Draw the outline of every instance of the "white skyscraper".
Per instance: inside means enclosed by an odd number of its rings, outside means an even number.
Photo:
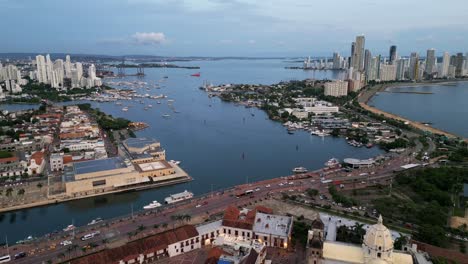
[[[54,62],[53,69],[56,74],[57,81],[60,87],[63,87],[64,71],[64,63],[62,59],[59,59]],[[57,88],[59,87],[54,87]]]
[[[75,65],[77,73],[78,78],[80,81],[83,75],[83,68],[81,63],[77,62]]]
[[[65,77],[70,78],[71,78],[71,68],[72,70],[70,56],[68,55],[66,55],[65,68]]]
[[[381,64],[380,67],[380,80],[383,81],[392,81],[396,79],[397,71],[397,65],[383,64]]]
[[[449,72],[450,58],[450,54],[448,52],[444,52],[442,61],[441,72],[440,76],[443,77],[447,77]]]
[[[397,80],[404,80],[405,78],[405,74],[407,66],[408,60],[406,59],[400,59],[396,61],[397,68],[396,77]]]
[[[53,72],[52,74],[53,69],[53,65],[49,54],[47,54],[46,57],[46,74],[47,76],[46,83],[51,84],[51,83],[53,76]]]
[[[37,71],[37,76],[38,82],[43,83],[47,83],[47,79],[46,64],[45,57],[41,55],[37,55],[36,57]]]
[[[94,65],[95,64],[91,64],[88,69],[88,78],[94,82],[94,81],[96,78],[96,69]]]

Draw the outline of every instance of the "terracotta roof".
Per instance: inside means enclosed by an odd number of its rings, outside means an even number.
[[[41,165],[44,158],[44,153],[42,151],[38,151],[36,152],[31,155],[31,159],[34,159],[37,165]]]
[[[205,262],[205,264],[217,264],[219,259],[221,256],[222,255],[232,255],[227,252],[226,252],[221,248],[217,247],[213,247],[208,253],[207,258]]]
[[[458,251],[454,250],[447,249],[435,246],[421,242],[417,241],[411,240],[411,243],[417,244],[418,251],[419,250],[424,251],[428,253],[431,257],[442,257],[448,260],[454,261],[454,262],[462,264],[467,264],[468,262],[468,256]]]
[[[63,158],[63,164],[65,164],[73,162],[73,157],[70,155],[64,155]]]
[[[14,156],[13,157],[5,158],[0,158],[0,163],[2,163],[13,162],[18,161],[18,157]]]
[[[247,214],[243,214],[234,206],[229,206],[226,210],[223,218],[222,225],[225,226],[243,229],[252,230],[255,219],[256,211],[264,213],[272,214],[272,210],[266,207],[262,206],[257,206],[254,210],[250,210]]]
[[[169,230],[162,233],[129,243],[123,246],[106,250],[71,261],[72,264],[99,264],[101,263],[106,264],[119,263],[120,260],[128,261],[129,260],[135,259],[141,254],[145,254],[165,249],[171,244],[198,236],[198,233],[195,227],[191,225],[187,225],[174,229],[176,230]]]

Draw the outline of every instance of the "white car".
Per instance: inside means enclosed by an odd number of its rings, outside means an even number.
[[[67,246],[72,244],[72,241],[68,240],[64,240],[66,241],[62,241],[60,244],[63,246]]]
[[[201,207],[202,205],[201,204],[197,204],[196,207],[197,208]]]
[[[277,185],[282,186],[283,186],[283,183],[280,183]]]
[[[290,182],[287,184],[292,185],[294,184],[294,182]]]
[[[255,191],[260,191],[260,187],[259,189],[258,187],[253,190]]]
[[[271,187],[270,184],[269,184],[264,187],[269,188]]]

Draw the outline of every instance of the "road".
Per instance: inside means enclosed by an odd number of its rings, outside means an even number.
[[[230,205],[246,207],[257,201],[270,198],[283,192],[292,193],[303,192],[309,188],[318,189],[320,193],[328,193],[328,184],[322,184],[321,179],[338,180],[345,184],[345,189],[354,188],[364,188],[377,183],[384,184],[389,182],[392,176],[392,172],[408,162],[409,157],[399,156],[372,168],[359,169],[348,173],[340,169],[330,170],[321,170],[301,175],[310,178],[298,179],[298,175],[278,178],[236,186],[235,188],[208,194],[178,204],[161,207],[152,211],[139,211],[132,217],[128,216],[107,220],[93,227],[89,226],[80,227],[75,230],[75,239],[70,232],[60,232],[26,245],[18,245],[10,247],[10,255],[23,251],[29,253],[26,258],[14,261],[14,263],[41,263],[50,260],[57,262],[60,255],[76,257],[83,254],[82,247],[92,244],[97,244],[96,248],[86,251],[86,253],[97,251],[102,249],[106,246],[103,242],[104,235],[111,232],[118,235],[113,238],[124,243],[169,229],[173,227],[171,215],[178,214],[188,214],[193,219],[198,217],[207,218],[221,213]],[[101,235],[86,241],[81,241],[79,237],[98,230],[100,231]],[[250,196],[235,197],[237,193],[255,189],[260,188]],[[60,246],[60,242],[66,240],[72,240],[75,250],[69,250],[70,246]],[[141,224],[146,228],[138,234],[130,238],[128,233],[136,231]],[[165,228],[161,227],[164,223],[169,225]],[[153,225],[159,225],[159,228],[155,229]]]

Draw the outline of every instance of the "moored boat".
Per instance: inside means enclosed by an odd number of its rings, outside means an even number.
[[[143,207],[143,209],[147,210],[156,208],[162,206],[158,201],[155,200],[153,201],[149,204]]]
[[[165,202],[168,204],[170,204],[193,198],[193,193],[186,190],[183,192],[179,193],[170,195],[170,196],[165,198]]]
[[[294,173],[306,173],[308,171],[307,168],[303,167],[297,167],[292,170]]]

